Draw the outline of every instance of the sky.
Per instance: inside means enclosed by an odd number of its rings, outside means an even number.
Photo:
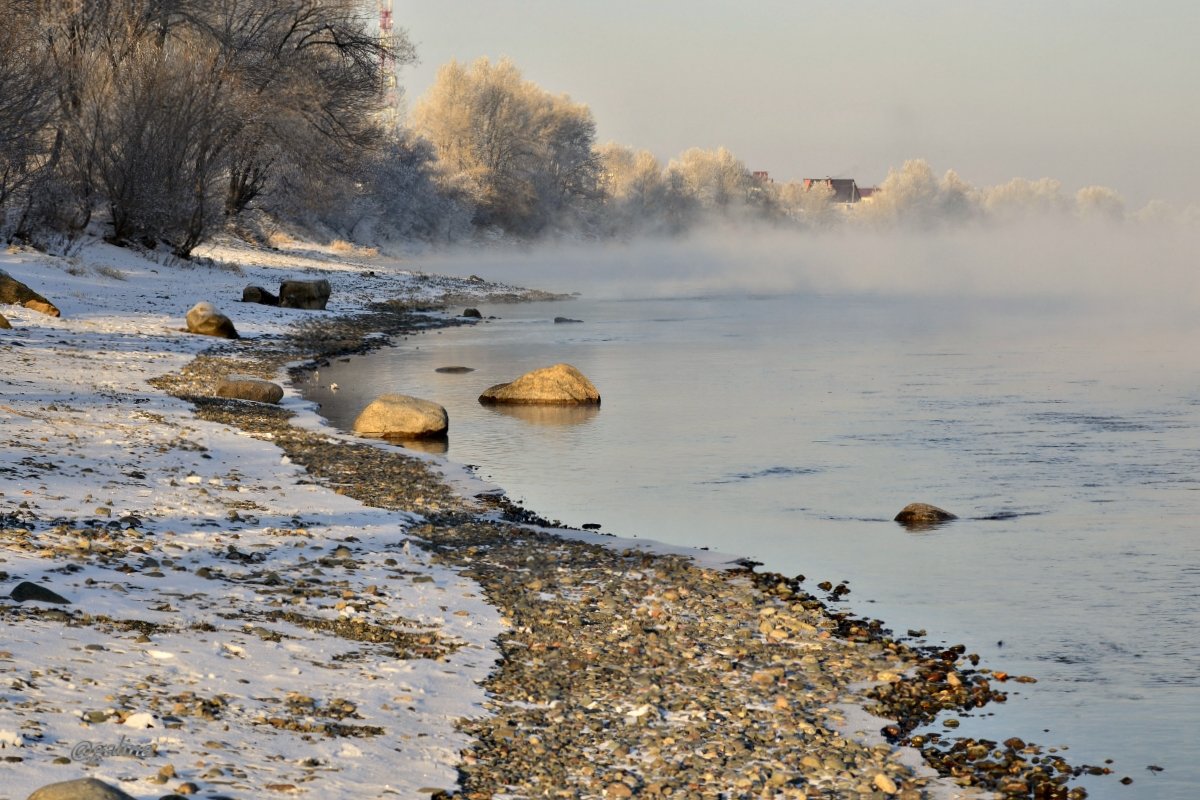
[[[1021,0],[960,2],[896,0],[605,0],[395,0],[395,19],[415,43],[420,63],[403,69],[401,77],[410,106],[431,85],[439,66],[451,60],[509,57],[534,83],[592,107],[599,139],[648,149],[665,161],[690,147],[727,147],[752,170],[766,170],[778,180],[835,175],[873,186],[909,158],[924,158],[940,173],[951,168],[972,185],[993,185],[1015,177],[1059,179],[1067,192],[1096,183],[1116,189],[1135,207],[1155,198],[1185,206],[1200,183],[1200,58],[1194,53],[1200,28],[1200,4],[1178,0]]]

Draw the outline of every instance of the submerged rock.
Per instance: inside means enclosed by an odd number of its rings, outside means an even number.
[[[473,372],[474,368],[463,366],[445,366],[436,368],[434,372],[448,374],[463,374]]]
[[[0,304],[8,304],[21,306],[54,317],[60,317],[60,311],[47,299],[0,269]]]
[[[360,413],[353,426],[354,432],[364,435],[404,438],[438,438],[446,435],[448,428],[448,416],[445,408],[433,402],[401,394],[385,394],[373,401]]]
[[[187,329],[190,333],[230,339],[236,339],[240,338],[231,320],[226,316],[218,312],[213,304],[203,301],[198,303],[189,310],[186,316]]]
[[[562,363],[532,371],[511,382],[490,387],[478,398],[481,403],[492,404],[598,405],[602,401],[598,390],[584,375],[571,365]]]
[[[560,316],[554,318],[554,324],[565,324],[582,323],[583,320],[576,319]]]
[[[957,519],[956,515],[933,505],[922,503],[911,503],[899,512],[893,520],[910,529],[921,529],[930,528],[951,520]]]

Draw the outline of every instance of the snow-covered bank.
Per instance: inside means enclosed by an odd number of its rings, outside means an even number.
[[[412,515],[371,508],[310,482],[272,446],[224,426],[195,419],[190,405],[153,389],[145,381],[179,369],[216,341],[180,332],[185,311],[198,300],[212,300],[246,338],[272,334],[318,313],[236,303],[249,283],[274,288],[282,278],[325,277],[333,284],[331,312],[354,313],[371,301],[389,297],[425,300],[467,289],[363,259],[336,257],[319,250],[284,253],[228,245],[205,253],[219,262],[208,266],[156,262],[122,249],[94,243],[70,259],[20,251],[0,254],[0,268],[52,300],[63,312],[59,319],[14,306],[2,307],[15,329],[0,332],[0,597],[0,757],[6,761],[0,798],[21,799],[43,784],[92,775],[142,798],[195,788],[241,795],[300,792],[318,796],[411,796],[456,786],[455,762],[468,740],[453,727],[457,717],[479,715],[500,621],[473,583],[429,562],[405,540]],[[26,580],[69,598],[71,605],[9,600],[9,591]],[[150,745],[153,756],[128,755]]]

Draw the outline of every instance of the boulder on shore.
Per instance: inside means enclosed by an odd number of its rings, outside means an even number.
[[[278,297],[262,287],[251,285],[244,288],[242,298],[242,302],[259,304],[270,306],[278,306],[280,301]]]
[[[331,293],[331,287],[328,281],[324,279],[317,280],[286,280],[281,282],[278,301],[279,307],[312,310],[324,310]]]
[[[191,333],[230,339],[236,339],[240,338],[231,320],[226,316],[218,312],[213,304],[209,302],[203,301],[198,303],[189,310],[186,316],[187,330]]]
[[[353,425],[354,432],[363,435],[415,439],[444,437],[448,429],[448,416],[445,408],[433,402],[401,394],[385,394],[372,401],[358,416]]]
[[[60,311],[44,297],[31,289],[2,270],[0,270],[0,304],[8,304],[21,306],[54,317],[60,317]]]
[[[219,397],[272,404],[278,404],[284,395],[284,389],[279,385],[270,381],[244,375],[229,375],[218,384],[215,394]]]
[[[954,514],[938,507],[923,503],[913,503],[908,505],[897,514],[894,520],[910,529],[927,529],[957,518]]]
[[[22,581],[12,591],[9,596],[13,600],[19,603],[31,601],[60,604],[71,604],[70,600],[55,592],[41,585],[27,581]]]
[[[467,318],[482,319],[482,313],[478,309],[474,308],[466,308],[462,313],[461,317]]]
[[[86,778],[54,783],[41,787],[30,795],[26,800],[135,800],[131,796],[120,789],[93,778]]]
[[[479,398],[479,402],[487,404],[572,405],[599,405],[601,400],[598,390],[579,370],[569,364],[561,363],[552,366],[532,371],[511,382],[490,387]]]

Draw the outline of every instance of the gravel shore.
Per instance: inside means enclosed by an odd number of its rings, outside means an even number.
[[[904,798],[981,796],[984,789],[1006,797],[1083,798],[1085,790],[1067,786],[1073,776],[1106,768],[1068,765],[1061,757],[1014,738],[1002,743],[912,733],[944,712],[962,712],[1005,699],[1004,685],[1015,678],[987,670],[961,648],[923,648],[896,641],[880,623],[838,613],[792,578],[742,569],[702,569],[686,558],[586,543],[529,522],[532,516],[492,497],[465,498],[451,489],[427,459],[412,457],[402,450],[301,429],[279,408],[213,398],[216,382],[231,372],[276,379],[286,365],[347,355],[378,344],[372,333],[398,334],[430,327],[430,318],[393,305],[358,317],[331,317],[294,329],[292,335],[218,347],[154,385],[195,404],[197,416],[272,442],[313,480],[370,506],[418,513],[426,521],[410,530],[437,561],[478,582],[507,625],[499,644],[503,656],[487,681],[492,715],[460,723],[476,743],[460,755],[462,797],[675,797]],[[912,759],[914,746],[949,781]],[[840,589],[822,585],[832,601]]]

